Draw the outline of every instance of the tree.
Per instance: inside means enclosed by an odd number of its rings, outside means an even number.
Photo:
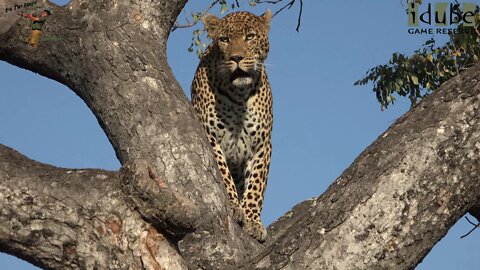
[[[387,64],[377,66],[367,71],[365,77],[355,82],[355,85],[364,85],[370,82],[374,82],[374,91],[382,110],[395,102],[395,94],[401,97],[408,97],[413,107],[418,101],[436,89],[445,82],[477,63],[480,55],[480,7],[469,3],[473,17],[471,20],[474,25],[465,25],[463,19],[468,11],[464,12],[456,0],[455,4],[451,4],[450,10],[454,15],[452,24],[457,26],[453,28],[436,29],[449,33],[449,41],[442,45],[437,47],[433,37],[426,41],[420,49],[416,50],[412,56],[407,56],[401,53],[394,53]],[[410,7],[420,6],[422,1],[407,1],[407,14]],[[409,28],[410,33],[420,30],[417,28]]]
[[[31,70],[66,84],[81,97],[97,117],[112,143],[123,168],[119,173],[96,170],[66,170],[37,163],[6,147],[0,149],[0,195],[4,198],[0,220],[0,243],[3,250],[45,268],[116,268],[179,269],[183,267],[222,268],[243,263],[244,269],[260,268],[271,269],[283,267],[292,269],[311,268],[407,269],[415,266],[456,220],[478,203],[477,173],[479,168],[478,155],[478,77],[480,70],[478,65],[451,80],[400,119],[373,144],[336,180],[324,195],[299,205],[269,228],[270,237],[262,246],[248,236],[228,217],[225,195],[208,145],[188,103],[166,63],[165,46],[169,30],[186,1],[148,1],[135,4],[73,1],[71,9],[54,7],[54,14],[48,21],[49,32],[60,34],[70,42],[47,47],[40,52],[18,44],[23,40],[13,15],[5,19],[0,30],[0,59]]]

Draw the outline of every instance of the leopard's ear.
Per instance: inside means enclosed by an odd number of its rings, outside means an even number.
[[[259,16],[260,20],[263,24],[266,31],[268,32],[270,28],[270,22],[272,17],[272,13],[270,9],[268,9],[263,15]]]
[[[208,36],[213,39],[216,37],[217,28],[220,21],[217,17],[211,14],[206,14],[208,15],[203,16],[201,20],[205,26],[205,28],[207,31]]]

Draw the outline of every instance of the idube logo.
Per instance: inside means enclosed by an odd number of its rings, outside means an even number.
[[[459,3],[439,2],[434,3],[421,4],[422,1],[409,0],[408,3],[408,7],[407,11],[408,17],[408,34],[453,34],[462,31],[474,31],[473,27],[476,23],[476,11],[479,7],[474,3],[465,2],[460,5]],[[456,26],[461,23],[465,27],[458,29]]]

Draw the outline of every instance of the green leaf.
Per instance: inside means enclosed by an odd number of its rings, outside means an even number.
[[[434,59],[432,54],[427,54],[426,58],[427,58],[428,61],[433,63],[433,59]]]
[[[414,75],[410,75],[410,78],[413,84],[415,85],[419,85],[418,77]]]
[[[223,14],[227,12],[228,11],[228,7],[226,3],[227,2],[223,3],[222,2],[221,9],[221,14]]]
[[[198,14],[194,13],[192,13],[192,17],[195,23],[196,22],[200,19],[199,18]]]
[[[435,40],[432,38],[428,40],[425,42],[425,45],[430,45],[435,43]]]

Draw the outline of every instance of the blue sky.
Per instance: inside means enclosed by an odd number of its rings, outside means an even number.
[[[274,95],[274,120],[272,165],[263,214],[263,222],[268,225],[299,202],[321,194],[353,161],[360,153],[409,108],[409,101],[401,99],[392,107],[382,113],[370,86],[361,87],[353,86],[353,82],[362,77],[367,69],[386,62],[394,52],[411,53],[432,36],[424,35],[411,35],[407,33],[407,19],[402,1],[314,1],[305,0],[302,24],[300,33],[295,32],[297,7],[278,15],[273,19],[270,33],[271,49],[267,62],[267,68]],[[14,148],[34,159],[63,167],[100,168],[116,170],[120,165],[106,137],[93,115],[81,100],[63,85],[0,61],[0,128],[0,143]],[[458,238],[471,228],[462,218],[443,240],[439,242],[417,269],[477,269],[480,260],[477,254],[480,249],[479,231],[464,239]],[[189,88],[198,60],[194,54],[187,52],[193,29],[179,29],[172,33],[168,46],[168,59],[173,71],[188,97],[190,93]],[[0,255],[0,269],[37,269],[31,265],[6,255]],[[184,14],[204,9],[208,1],[192,1],[187,6]],[[261,6],[253,11],[258,14],[263,13],[265,7]],[[53,1],[62,5],[68,1]]]

